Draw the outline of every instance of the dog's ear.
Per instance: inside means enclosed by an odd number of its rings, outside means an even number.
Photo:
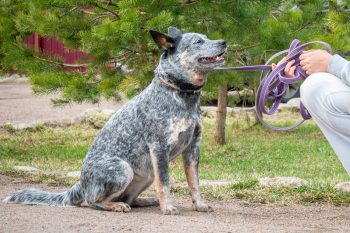
[[[156,31],[152,30],[149,31],[153,39],[157,45],[160,49],[167,50],[175,47],[175,40],[172,38],[166,35]]]
[[[178,29],[178,28],[170,26],[168,29],[168,35],[173,38],[177,38],[182,36],[182,34],[181,30]]]

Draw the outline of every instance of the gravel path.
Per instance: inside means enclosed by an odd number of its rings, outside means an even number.
[[[87,109],[92,108],[112,109],[117,110],[123,103],[116,103],[112,101],[102,101],[98,104],[91,104],[87,103],[77,104],[73,104],[62,107],[53,107],[51,103],[50,99],[58,96],[57,94],[43,95],[33,95],[31,88],[26,79],[21,78],[13,80],[12,79],[0,80],[0,125],[7,123],[17,124],[22,123],[28,124],[74,118],[76,116]]]
[[[29,206],[13,204],[0,203],[0,232],[9,232],[13,233],[20,232],[32,233],[43,232],[122,232],[174,232],[178,233],[189,232],[260,232],[350,232],[350,208],[329,206],[292,206],[286,207],[262,205],[248,205],[234,200],[229,202],[220,201],[210,202],[216,211],[209,213],[201,213],[190,211],[190,199],[181,199],[175,198],[175,204],[179,207],[181,214],[177,216],[163,216],[157,207],[135,208],[129,213],[121,213],[98,211],[87,208],[67,207]],[[30,184],[21,179],[0,175],[0,199],[4,198],[13,192],[24,188],[33,187],[53,191],[65,191],[68,187],[54,187],[41,184]]]

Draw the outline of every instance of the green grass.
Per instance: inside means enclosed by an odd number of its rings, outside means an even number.
[[[214,120],[205,118],[204,123],[205,128],[202,140],[200,167],[200,179],[214,180],[219,179],[231,180],[234,184],[226,187],[202,187],[202,193],[206,199],[241,199],[251,203],[256,202],[260,203],[305,204],[319,203],[328,204],[345,204],[350,203],[350,195],[334,190],[333,187],[336,183],[350,180],[348,176],[328,143],[318,128],[312,121],[305,123],[294,131],[286,132],[274,132],[259,125],[247,126],[250,122],[244,119],[229,118],[226,130],[227,143],[223,146],[216,146],[213,140]],[[15,172],[13,167],[17,165],[34,166],[46,171],[72,171],[79,170],[88,148],[98,131],[85,125],[65,128],[56,128],[38,127],[34,130],[17,130],[7,127],[0,128],[0,173],[16,176],[24,176],[23,173]],[[310,184],[301,188],[264,188],[259,186],[257,180],[262,177],[274,177],[276,176],[296,176],[307,180]],[[33,181],[42,182],[71,184],[75,180],[69,180],[53,175],[25,176]],[[178,182],[185,181],[181,158],[180,156],[171,166],[170,177]],[[173,192],[178,195],[188,195],[187,189],[181,188],[172,188]],[[285,121],[277,123],[282,125],[290,123]]]
[[[294,131],[286,132],[277,132],[269,130],[262,126],[258,125],[248,129],[236,129],[230,122],[227,127],[227,143],[223,146],[216,146],[213,141],[214,120],[205,120],[205,131],[202,142],[201,153],[200,178],[205,179],[226,179],[243,182],[263,177],[288,176],[296,176],[307,180],[313,185],[329,184],[332,185],[338,182],[349,180],[349,178],[332,149],[316,125],[310,122],[305,123]],[[184,180],[184,175],[180,172],[181,168],[177,165],[175,172],[177,179]]]
[[[83,158],[84,158],[90,144],[98,131],[88,126],[83,126],[79,127],[59,128],[53,128],[41,127],[35,130],[16,130],[5,128],[0,129],[0,172],[14,172],[13,166],[19,165],[34,166],[46,171],[53,171],[57,170],[66,171],[71,171],[80,170]]]

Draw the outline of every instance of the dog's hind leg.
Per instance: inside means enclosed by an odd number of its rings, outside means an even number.
[[[123,196],[120,200],[122,200],[130,205],[130,206],[135,207],[145,207],[150,206],[159,205],[159,202],[157,198],[145,197],[138,197],[140,193],[141,193],[150,186],[153,182],[153,176],[141,174],[134,174],[134,176],[133,180],[128,186],[126,190],[124,191]]]
[[[90,207],[97,210],[111,211],[116,212],[128,212],[132,209],[130,207],[127,203],[121,202],[116,202],[106,201],[102,201],[104,202],[96,203],[92,203],[91,202]]]
[[[119,196],[123,193],[132,180],[133,178],[133,171],[129,164],[119,159],[113,159],[113,161],[100,161],[90,170],[91,178],[87,181],[88,185],[85,194],[85,199],[89,207],[99,210],[113,211],[120,212],[127,212],[131,210],[130,206],[126,203],[122,202],[113,202],[113,200],[117,200]],[[89,179],[89,176],[85,176],[84,179]]]
[[[159,206],[159,200],[157,198],[151,197],[139,197],[135,199],[131,204],[132,207],[142,207],[155,206]]]

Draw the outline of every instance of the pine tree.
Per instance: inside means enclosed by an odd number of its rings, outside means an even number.
[[[55,103],[66,103],[70,101],[88,101],[97,102],[101,96],[108,98],[117,98],[120,90],[131,97],[148,85],[153,76],[153,70],[158,61],[160,52],[156,48],[148,34],[148,29],[154,29],[165,32],[170,25],[177,26],[186,32],[193,31],[204,33],[213,39],[223,38],[228,41],[231,49],[227,57],[230,65],[241,65],[251,62],[254,55],[247,54],[245,48],[256,48],[260,43],[261,22],[265,21],[270,10],[277,1],[169,1],[122,1],[118,2],[108,1],[77,1],[35,0],[23,2],[15,2],[7,0],[1,9],[1,20],[12,19],[10,23],[4,23],[3,33],[12,32],[1,44],[1,62],[3,71],[20,70],[28,72],[35,91],[42,92],[61,91],[62,99],[55,100]],[[53,36],[58,38],[71,48],[80,48],[94,57],[86,74],[76,73],[67,73],[62,71],[62,62],[57,58],[47,57],[24,46],[22,42],[24,38],[35,31],[42,36]],[[240,89],[243,85],[243,75],[227,73],[213,73],[210,79],[205,91],[217,95],[217,90],[221,83],[228,83],[232,87]],[[115,71],[107,68],[111,60],[128,66],[133,72],[126,74],[118,66]],[[247,78],[244,82],[250,83],[254,79]],[[256,55],[261,50],[255,49]]]
[[[104,1],[70,0],[66,1],[48,0],[15,1],[3,0],[0,10],[1,34],[7,36],[1,38],[0,61],[3,73],[13,70],[19,70],[28,72],[35,91],[41,92],[60,91],[62,95],[61,102],[88,100],[94,102],[98,101],[101,96],[108,98],[118,97],[118,92],[123,91],[129,96],[135,95],[149,83],[153,76],[153,70],[158,61],[160,53],[147,33],[150,28],[165,32],[168,26],[173,25],[178,27],[185,31],[196,31],[206,34],[213,39],[224,38],[229,42],[231,50],[227,58],[231,63],[240,64],[252,62],[248,56],[242,58],[241,54],[245,51],[241,47],[250,46],[254,47],[259,43],[261,22],[267,17],[271,4],[279,1],[177,1],[173,0],[161,1]],[[59,58],[47,57],[43,54],[38,53],[23,45],[23,38],[35,32],[43,36],[54,36],[62,41],[70,48],[79,48],[93,56],[93,60],[89,65],[89,72],[85,74],[62,72],[62,63]],[[205,91],[210,92],[217,89],[218,84],[232,75],[227,73],[214,73]],[[133,72],[127,75],[118,66],[114,71],[106,67],[112,61],[127,65]],[[230,80],[240,86],[242,81],[238,78]]]

